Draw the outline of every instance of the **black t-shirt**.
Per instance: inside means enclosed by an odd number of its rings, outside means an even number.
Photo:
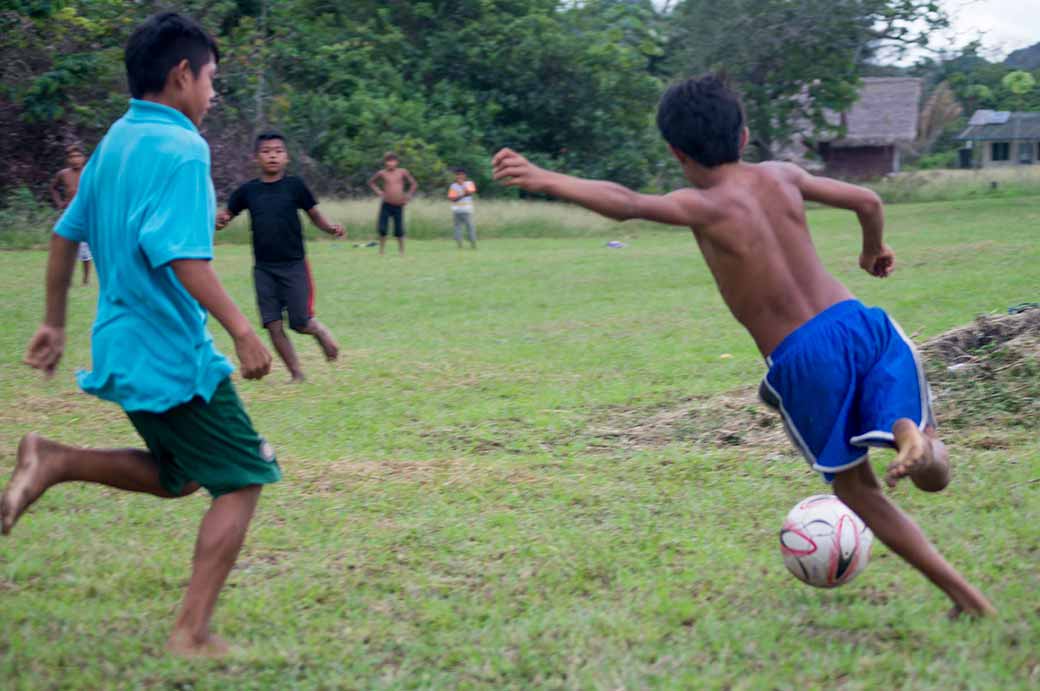
[[[303,236],[298,210],[310,210],[318,203],[301,178],[287,176],[275,182],[266,183],[259,179],[251,180],[238,188],[230,197],[227,208],[231,213],[236,215],[246,209],[250,211],[254,257],[257,264],[303,260],[305,256]]]

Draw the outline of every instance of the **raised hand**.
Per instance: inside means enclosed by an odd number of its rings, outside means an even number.
[[[549,172],[531,163],[522,155],[508,148],[504,148],[495,155],[492,162],[494,174],[494,179],[508,186],[516,186],[530,192],[539,193],[544,191],[548,183]]]

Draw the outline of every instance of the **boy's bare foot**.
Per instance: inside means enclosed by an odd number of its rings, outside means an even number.
[[[302,383],[307,379],[303,373],[296,373],[291,375],[290,383]]]
[[[27,508],[39,498],[50,485],[46,476],[45,461],[43,457],[46,441],[34,432],[24,435],[18,447],[16,465],[9,483],[0,498],[0,527],[3,535],[8,535],[17,521]]]
[[[188,633],[174,631],[170,636],[166,645],[166,651],[172,655],[179,657],[212,659],[226,656],[232,652],[230,644],[220,637],[209,633],[204,639],[200,640]]]
[[[936,438],[934,428],[928,426],[923,433],[912,420],[904,418],[897,421],[893,427],[893,432],[898,450],[897,458],[890,464],[885,475],[885,481],[889,487],[894,487],[901,478],[910,477],[916,486],[925,491],[939,491],[945,488],[949,481],[949,467],[948,454],[944,444]]]
[[[331,333],[325,325],[315,321],[314,326],[315,330],[314,334],[320,345],[323,350],[325,356],[328,361],[334,361],[338,358],[339,348],[338,344],[333,337]]]

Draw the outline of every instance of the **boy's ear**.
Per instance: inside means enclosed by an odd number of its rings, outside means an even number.
[[[742,130],[740,138],[739,150],[742,155],[749,141],[750,135],[749,128],[745,126]]]
[[[175,65],[171,69],[167,76],[166,86],[172,86],[178,90],[184,90],[190,87],[190,80],[194,77],[189,60],[185,58]]]

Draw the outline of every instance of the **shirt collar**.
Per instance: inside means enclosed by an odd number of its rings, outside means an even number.
[[[198,132],[194,123],[183,113],[175,109],[157,102],[131,98],[129,114],[131,118],[142,121],[159,122],[164,122],[177,125],[193,132]]]

